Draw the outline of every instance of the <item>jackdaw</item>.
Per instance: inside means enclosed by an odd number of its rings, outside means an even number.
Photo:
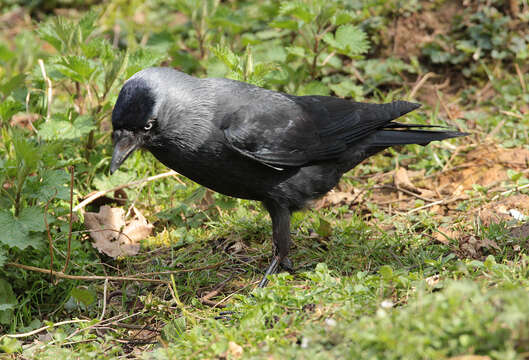
[[[163,164],[205,187],[229,196],[260,201],[268,211],[272,220],[274,256],[259,286],[264,287],[267,282],[267,275],[277,272],[279,265],[289,270],[293,267],[287,256],[290,248],[290,217],[292,212],[303,208],[310,201],[321,197],[337,185],[342,175],[367,158],[391,146],[407,144],[427,145],[429,142],[467,135],[461,132],[424,130],[432,125],[402,124],[393,120],[419,107],[419,104],[403,101],[381,104],[361,103],[330,96],[297,96],[269,90],[242,82],[221,78],[196,78],[170,68],[155,67],[142,70],[127,80],[120,92],[112,114],[114,148],[110,168],[112,174],[133,151],[139,148],[147,149]]]

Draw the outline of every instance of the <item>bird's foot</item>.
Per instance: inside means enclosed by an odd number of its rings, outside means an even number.
[[[273,260],[268,267],[262,279],[258,285],[259,288],[264,288],[268,283],[268,275],[272,275],[277,273],[280,267],[284,270],[289,272],[293,272],[293,265],[291,260],[287,257],[284,257],[281,261],[278,256],[274,256]]]
[[[278,256],[274,256],[273,260],[272,261],[268,267],[262,279],[258,285],[257,287],[260,288],[264,288],[268,283],[268,275],[271,275],[276,273],[280,265],[280,261]]]
[[[230,316],[236,313],[232,311],[221,311],[218,316],[215,317],[216,320],[232,320],[232,316]]]

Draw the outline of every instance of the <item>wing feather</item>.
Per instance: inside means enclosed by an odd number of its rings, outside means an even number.
[[[377,104],[359,103],[333,97],[315,96],[298,97],[289,95],[265,97],[241,107],[222,121],[224,134],[229,145],[236,151],[250,158],[276,169],[301,166],[313,162],[336,158],[356,142],[385,127],[399,127],[389,123],[394,119],[416,108],[420,105],[401,101],[385,104]]]

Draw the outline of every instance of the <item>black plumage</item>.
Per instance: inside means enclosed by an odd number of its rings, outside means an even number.
[[[393,145],[412,144],[425,145],[432,141],[467,135],[461,132],[424,130],[430,125],[399,124],[393,120],[419,107],[419,104],[401,101],[384,104],[359,103],[328,96],[295,96],[268,90],[242,82],[218,78],[199,79],[169,68],[150,68],[139,72],[129,79],[122,88],[112,114],[114,150],[111,166],[111,173],[137,148],[146,148],[162,163],[200,184],[225,195],[261,201],[271,215],[276,253],[267,274],[275,272],[280,263],[286,267],[291,265],[287,257],[290,246],[290,216],[293,211],[301,209],[311,200],[321,197],[335,186],[343,174],[368,157]]]

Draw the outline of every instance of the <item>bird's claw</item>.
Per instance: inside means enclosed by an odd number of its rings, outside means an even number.
[[[220,314],[217,316],[215,316],[215,320],[232,320],[232,316],[230,316],[236,313],[233,311],[223,311],[218,313]]]

